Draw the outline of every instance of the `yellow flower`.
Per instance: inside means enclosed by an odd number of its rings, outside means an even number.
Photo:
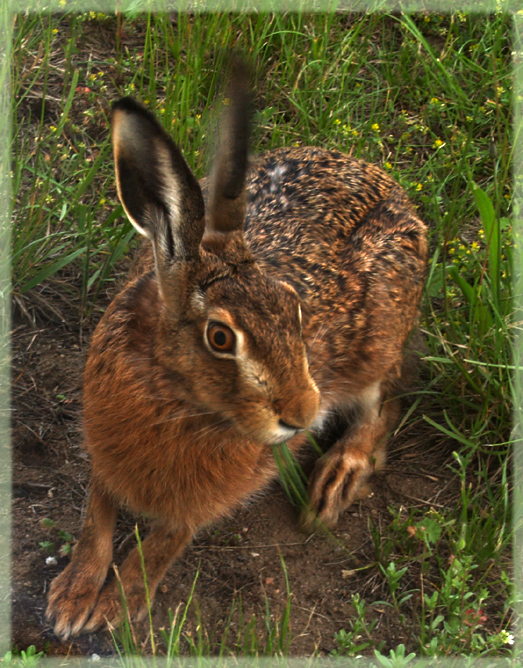
[[[371,127],[372,130],[376,132],[378,132],[380,131],[380,127],[378,123],[374,123]]]
[[[433,104],[438,104],[439,102],[439,98],[435,97],[432,97],[430,101],[432,105]]]
[[[416,185],[416,189],[417,191],[421,191],[423,186],[422,183],[417,183]]]
[[[443,144],[444,142],[440,139],[436,139],[433,144],[433,148],[438,149],[436,148],[440,148]]]
[[[339,125],[341,124],[341,120],[339,119],[335,119],[334,122],[335,125]]]
[[[384,166],[388,170],[392,169],[392,164],[390,162],[386,162]]]

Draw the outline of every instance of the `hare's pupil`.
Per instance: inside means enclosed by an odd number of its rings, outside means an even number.
[[[218,330],[214,335],[214,342],[217,346],[222,347],[226,344],[227,340],[226,334],[225,334],[223,330]]]

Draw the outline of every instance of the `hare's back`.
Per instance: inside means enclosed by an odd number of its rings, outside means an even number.
[[[254,160],[248,179],[248,193],[245,226],[245,238],[257,260],[264,264],[269,272],[286,279],[301,293],[316,293],[328,284],[330,289],[343,277],[369,268],[369,262],[390,251],[390,238],[404,235],[409,246],[426,235],[425,225],[416,217],[403,189],[387,174],[375,165],[351,158],[343,153],[317,148],[287,148],[265,153]],[[401,263],[405,258],[398,254],[395,259],[388,255],[388,261]]]
[[[279,149],[261,155],[253,161],[248,179],[248,194],[245,233],[249,245],[256,255],[268,261],[291,253],[295,259],[303,253],[307,257],[314,255],[318,260],[325,254],[330,257],[344,245],[368,214],[394,190],[400,189],[394,180],[378,167],[365,161],[353,159],[343,153],[317,148],[307,147]]]

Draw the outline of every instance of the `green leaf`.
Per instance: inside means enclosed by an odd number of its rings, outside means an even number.
[[[374,653],[376,658],[380,664],[386,668],[393,668],[393,664],[391,660],[382,654],[377,650],[375,648]]]
[[[488,260],[488,272],[494,303],[499,311],[500,283],[500,228],[499,221],[496,220],[494,207],[490,199],[483,190],[472,182],[471,187],[475,202],[479,212],[485,234],[487,244]]]
[[[469,305],[473,306],[476,302],[476,293],[474,289],[460,274],[457,266],[453,265],[449,265],[447,268],[448,273],[461,290],[465,298]]]
[[[416,525],[418,529],[426,538],[431,544],[436,544],[441,536],[442,532],[441,526],[434,520],[429,517],[427,517],[417,523]]]
[[[475,202],[479,212],[487,238],[488,239],[494,228],[495,214],[494,207],[490,199],[482,189],[474,183],[472,182],[471,187]]]
[[[86,247],[82,247],[63,257],[50,265],[48,265],[41,271],[24,285],[20,290],[21,294],[24,294],[50,277],[77,258],[80,255],[86,251]]]

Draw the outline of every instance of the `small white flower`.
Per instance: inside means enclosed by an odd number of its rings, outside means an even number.
[[[101,658],[98,654],[94,653],[93,653],[90,658],[93,661],[100,661],[100,657]]]
[[[502,641],[507,644],[513,645],[514,643],[514,636],[513,634],[509,634],[507,630],[502,630],[499,635]]]
[[[53,566],[57,565],[57,561],[55,557],[53,556],[48,556],[46,559],[45,564],[46,562],[46,566]]]

